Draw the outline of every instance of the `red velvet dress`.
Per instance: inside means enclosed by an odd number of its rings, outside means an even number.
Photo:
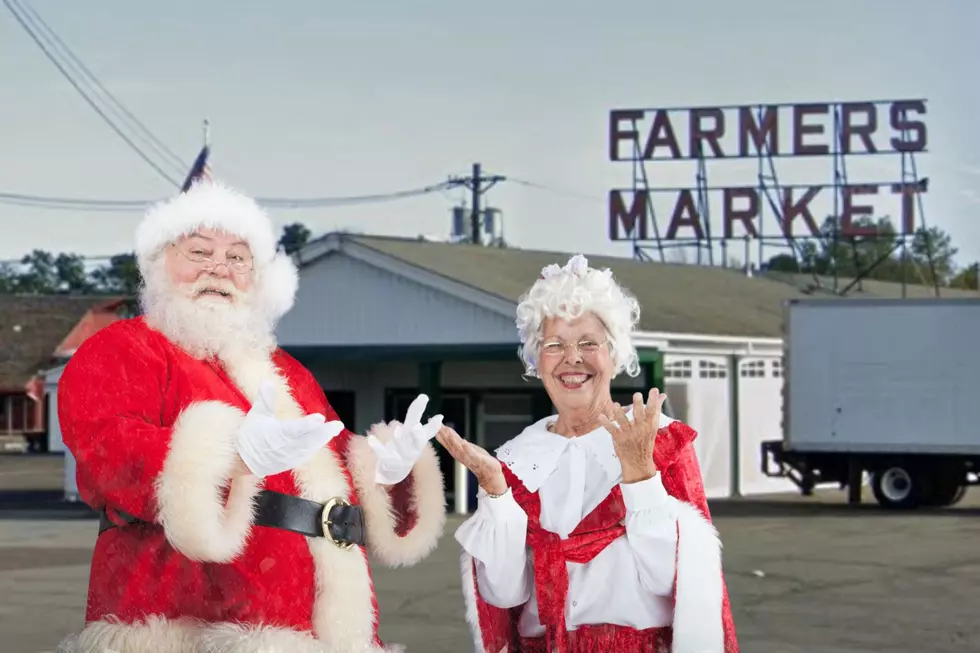
[[[251,501],[261,488],[323,502],[338,495],[364,507],[369,546],[389,565],[412,564],[432,550],[444,524],[442,485],[434,453],[428,449],[409,477],[389,494],[373,483],[374,458],[363,437],[344,430],[306,466],[263,479],[228,479],[235,458],[234,437],[261,379],[278,374],[276,413],[285,418],[320,412],[329,420],[338,419],[312,375],[281,349],[270,357],[246,356],[227,362],[196,360],[138,319],[114,323],[87,340],[67,364],[59,386],[59,415],[64,441],[76,460],[79,496],[93,508],[123,511],[151,525],[125,525],[98,536],[92,561],[85,630],[80,635],[79,651],[100,651],[111,643],[116,651],[184,650],[183,643],[206,637],[235,651],[235,641],[249,651],[248,642],[286,645],[297,651],[313,650],[325,641],[341,646],[382,645],[377,635],[377,606],[364,546],[347,551],[326,540],[251,524]]]
[[[547,631],[543,637],[527,638],[519,634],[517,624],[525,605],[504,609],[489,604],[481,597],[476,578],[476,561],[463,554],[464,593],[468,603],[468,614],[478,650],[484,653],[584,653],[594,651],[645,653],[738,653],[737,639],[726,588],[719,568],[720,596],[717,613],[704,613],[706,607],[698,602],[697,589],[682,585],[699,582],[697,566],[703,562],[697,555],[685,556],[686,547],[695,548],[703,545],[705,525],[710,527],[710,518],[699,467],[692,445],[696,432],[678,421],[658,431],[654,457],[668,495],[675,499],[673,508],[678,511],[678,553],[674,592],[675,626],[641,630],[617,625],[603,624],[583,625],[569,632],[565,623],[565,609],[568,592],[567,562],[588,563],[614,540],[625,533],[623,522],[626,512],[619,486],[615,487],[601,504],[585,517],[566,540],[542,527],[540,521],[540,500],[537,492],[529,492],[519,478],[504,464],[503,469],[514,498],[528,516],[527,545],[531,555],[539,618]],[[719,637],[712,650],[686,648],[686,634],[674,634],[682,617],[684,633],[689,633],[714,621],[718,627]],[[684,593],[683,606],[677,600],[679,586]]]

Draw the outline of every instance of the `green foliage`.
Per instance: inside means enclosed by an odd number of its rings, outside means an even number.
[[[112,256],[108,263],[87,270],[84,257],[77,254],[55,254],[42,250],[34,250],[15,264],[0,264],[0,293],[47,294],[105,294],[135,296],[138,292],[142,281],[134,254],[128,253]],[[284,226],[279,243],[287,253],[292,253],[307,243],[312,233],[301,222]]]
[[[309,240],[311,236],[311,232],[306,226],[301,223],[295,223],[284,226],[282,234],[277,244],[284,249],[286,254],[292,254],[302,248]]]
[[[971,278],[969,272],[974,266],[959,270],[954,259],[959,250],[952,245],[951,237],[939,227],[920,228],[904,243],[889,218],[873,219],[865,216],[855,220],[853,225],[867,235],[843,236],[837,220],[829,216],[820,227],[821,238],[797,241],[798,259],[789,253],[773,257],[768,263],[769,270],[784,272],[814,273],[824,276],[836,275],[840,278],[854,278],[860,275],[864,278],[913,284],[933,285],[936,281],[942,286],[969,287],[970,279],[976,288],[976,272]]]

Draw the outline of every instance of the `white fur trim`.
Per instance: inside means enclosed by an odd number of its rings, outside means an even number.
[[[254,256],[265,264],[275,256],[277,240],[270,218],[256,202],[238,191],[214,181],[201,181],[193,186],[186,192],[150,207],[136,231],[136,253],[141,265],[150,259],[165,245],[199,228],[211,228],[218,229],[240,236],[248,242]]]
[[[59,646],[57,653],[151,653],[259,653],[334,653],[332,649],[309,633],[271,627],[251,628],[234,623],[203,624],[191,620],[169,621],[161,617],[150,617],[143,622],[128,624],[113,619],[89,623],[82,632],[63,641]],[[354,649],[361,653],[396,653],[404,651],[404,647],[394,644],[382,649],[372,646],[366,649]]]
[[[257,281],[258,301],[264,313],[274,323],[289,311],[293,305],[298,287],[298,271],[291,258],[284,253],[278,253],[268,265],[259,270]]]
[[[397,522],[389,492],[375,482],[376,458],[365,437],[355,436],[349,446],[348,463],[365,516],[369,552],[383,564],[390,567],[411,566],[422,560],[434,550],[442,534],[446,519],[445,490],[437,456],[431,444],[427,443],[420,458],[412,469],[411,476],[414,482],[409,507],[416,512],[417,522],[403,538],[395,532]],[[387,424],[377,424],[368,432],[384,443],[389,442],[399,423],[394,421]]]
[[[473,567],[474,562],[472,557],[464,551],[460,558],[462,585],[467,622],[473,638],[476,653],[485,653],[486,649],[479,617],[477,598],[477,582]],[[500,653],[507,653],[505,647]]]
[[[312,612],[314,632],[329,652],[371,652],[379,650],[373,644],[377,616],[373,605],[374,593],[365,552],[360,546],[344,551],[325,538],[307,538],[314,563],[316,596]],[[311,461],[292,472],[302,498],[322,503],[336,497],[349,497],[351,489],[339,458],[331,447],[318,451]],[[298,418],[303,414],[292,395],[290,389],[269,358],[243,357],[235,360],[225,360],[229,375],[249,399],[256,398],[261,380],[268,378],[276,379],[275,412],[282,419]]]
[[[169,542],[189,559],[207,562],[229,562],[244,550],[254,517],[254,499],[259,489],[260,480],[254,477],[236,478],[231,484],[227,503],[223,498],[221,490],[229,481],[236,459],[235,437],[245,415],[238,409],[222,402],[207,401],[192,404],[182,412],[174,424],[169,453],[155,485],[159,521]]]
[[[721,543],[716,529],[695,506],[669,496],[668,504],[675,513],[678,523],[678,537],[675,600],[673,623],[673,653],[723,653],[725,649],[725,636],[723,622],[723,572],[721,558]]]
[[[272,627],[251,628],[231,623],[212,626],[202,632],[196,653],[338,653],[342,651],[346,653],[401,653],[405,650],[402,645],[394,644],[383,648],[371,645],[360,648],[334,648],[310,633]]]
[[[190,620],[179,620],[170,621],[160,616],[151,616],[140,622],[131,624],[122,622],[116,619],[106,619],[89,623],[80,633],[68,637],[59,644],[57,653],[105,653],[109,650],[118,653],[198,653],[197,641],[202,629],[197,622]]]

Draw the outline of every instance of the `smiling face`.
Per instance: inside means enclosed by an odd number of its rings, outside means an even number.
[[[253,349],[271,350],[274,345],[272,326],[257,300],[258,288],[250,249],[240,238],[215,230],[203,228],[165,247],[160,257],[150,263],[144,271],[144,287],[141,293],[141,302],[148,324],[194,355],[198,357],[231,355],[233,351]]]
[[[252,256],[248,245],[238,237],[212,229],[201,229],[181,238],[166,250],[166,271],[174,286],[186,291],[195,300],[213,301],[228,303],[239,303],[252,286]]]
[[[583,419],[602,410],[610,400],[610,384],[614,374],[615,366],[611,355],[607,332],[602,322],[595,314],[587,313],[571,321],[558,318],[548,318],[543,324],[538,369],[545,388],[560,414],[579,414]]]

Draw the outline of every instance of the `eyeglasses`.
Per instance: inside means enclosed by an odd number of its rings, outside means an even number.
[[[237,274],[243,274],[249,272],[253,266],[253,257],[247,252],[240,248],[233,248],[226,255],[224,261],[214,261],[199,245],[181,245],[175,244],[173,245],[182,256],[206,270],[210,271],[215,269],[220,265],[226,265],[229,270]]]
[[[552,357],[563,356],[567,353],[570,347],[584,355],[594,354],[603,346],[610,342],[607,340],[600,342],[589,340],[585,340],[574,344],[566,344],[560,341],[550,341],[543,344],[541,350],[542,356]]]

